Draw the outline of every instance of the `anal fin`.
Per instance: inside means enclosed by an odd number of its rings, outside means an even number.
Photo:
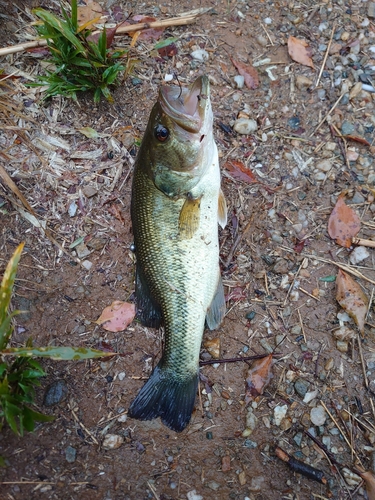
[[[136,275],[135,298],[137,313],[136,311],[136,316],[143,325],[149,327],[157,328],[161,325],[162,317],[160,306],[157,303],[152,297],[142,270],[138,263],[136,265]]]
[[[225,197],[222,190],[220,189],[218,201],[218,222],[220,226],[224,229],[227,223],[227,206],[226,202]]]
[[[221,323],[225,315],[226,309],[225,299],[224,294],[224,290],[222,282],[221,276],[219,276],[218,284],[216,292],[209,308],[206,314],[206,323],[209,329],[212,330],[216,329]]]
[[[200,220],[200,212],[201,198],[194,199],[189,196],[188,195],[182,207],[179,218],[179,235],[181,239],[191,239],[195,233],[198,229]]]

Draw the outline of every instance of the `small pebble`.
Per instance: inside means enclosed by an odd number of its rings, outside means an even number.
[[[44,396],[43,405],[49,407],[56,405],[63,401],[67,398],[68,390],[67,386],[64,380],[57,380],[47,387]]]
[[[349,259],[351,263],[351,264],[355,265],[369,257],[370,255],[366,247],[360,246],[359,246],[354,249],[350,255]]]
[[[125,376],[126,376],[125,372],[121,372],[118,374],[118,378],[120,381],[124,380]]]
[[[248,135],[256,131],[258,127],[256,121],[251,119],[245,118],[240,118],[235,121],[235,122],[233,126],[234,130],[238,133],[242,135]]]
[[[98,190],[91,186],[85,186],[82,191],[84,195],[88,198],[90,198],[97,194]]]
[[[204,62],[208,60],[209,58],[209,54],[206,50],[202,49],[197,49],[190,54],[192,58],[198,61]]]
[[[245,82],[244,76],[240,75],[236,75],[234,78],[234,83],[235,81],[236,88],[241,89],[244,87],[244,80]]]
[[[68,463],[74,463],[76,459],[76,453],[77,453],[76,449],[70,446],[67,446],[66,450],[65,448],[65,457]]]
[[[68,213],[70,217],[74,217],[76,215],[78,207],[75,201],[72,201],[69,206],[68,209]]]
[[[303,75],[297,75],[296,78],[296,87],[301,90],[309,87],[313,84],[312,80],[307,77]]]
[[[282,421],[285,417],[288,409],[288,406],[286,405],[279,405],[274,408],[274,421],[276,426],[280,426],[280,425]]]
[[[304,379],[300,378],[299,378],[295,381],[294,386],[295,390],[300,397],[303,398],[304,398],[309,388],[310,384],[310,382]]]
[[[196,490],[192,490],[187,493],[187,500],[203,500],[203,497],[200,495],[196,493]]]
[[[327,415],[323,406],[318,406],[316,407],[311,409],[310,414],[310,418],[312,423],[317,426],[321,426],[324,425],[325,421],[326,421]]]
[[[103,442],[103,448],[108,449],[116,449],[120,447],[123,443],[124,442],[124,438],[122,436],[114,434],[107,434],[104,439]]]
[[[313,400],[314,399],[315,399],[318,394],[318,390],[313,390],[315,391],[306,392],[305,397],[304,395],[303,401],[306,405],[307,404]]]
[[[316,164],[316,168],[323,172],[328,172],[332,167],[331,161],[328,159],[321,161],[320,162]]]

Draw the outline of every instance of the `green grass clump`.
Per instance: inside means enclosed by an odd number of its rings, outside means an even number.
[[[109,86],[115,83],[121,71],[126,70],[121,61],[127,51],[111,51],[108,46],[113,38],[113,33],[108,38],[105,27],[95,42],[93,38],[90,39],[91,31],[88,27],[92,22],[80,27],[77,20],[77,0],[71,0],[71,15],[69,16],[65,9],[61,6],[63,19],[43,9],[39,8],[33,10],[34,14],[41,20],[36,26],[39,36],[46,39],[52,57],[49,61],[54,64],[56,69],[38,77],[36,82],[29,84],[31,86],[47,86],[46,97],[61,95],[75,99],[78,91],[94,91],[94,101],[99,102],[102,95],[111,102],[113,101],[110,91]]]

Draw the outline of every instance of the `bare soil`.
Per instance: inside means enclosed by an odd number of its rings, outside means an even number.
[[[25,88],[23,79],[15,82],[9,98],[20,107],[14,123],[25,128],[30,144],[13,131],[0,128],[3,165],[58,242],[73,256],[70,245],[82,236],[92,266],[88,271],[62,252],[18,211],[18,202],[4,184],[0,184],[1,271],[21,240],[26,242],[14,297],[14,308],[29,311],[18,317],[13,342],[16,347],[32,336],[34,345],[71,345],[101,348],[106,343],[122,355],[108,361],[71,362],[43,361],[47,375],[37,393],[38,409],[56,417],[55,422],[39,425],[34,433],[18,438],[5,426],[0,435],[0,452],[8,464],[0,473],[0,498],[20,500],[33,499],[194,499],[193,490],[203,498],[263,500],[329,498],[365,498],[364,488],[344,483],[342,467],[333,468],[321,450],[302,432],[311,428],[341,464],[352,467],[358,455],[365,469],[371,469],[375,431],[372,388],[375,323],[371,306],[362,344],[368,391],[358,348],[356,325],[347,322],[355,337],[347,341],[347,351],[339,350],[332,332],[339,327],[335,283],[320,279],[338,274],[335,262],[346,264],[351,250],[338,246],[327,234],[327,221],[339,193],[346,189],[364,225],[359,236],[370,239],[373,234],[373,186],[368,184],[360,158],[366,158],[374,168],[373,148],[353,141],[348,144],[360,155],[357,163],[348,162],[326,123],[312,134],[341,94],[333,84],[333,65],[314,88],[324,56],[318,45],[328,42],[333,25],[357,37],[360,24],[366,16],[367,4],[316,2],[222,2],[203,2],[117,3],[126,13],[155,15],[158,19],[203,6],[214,9],[190,26],[166,29],[162,37],[177,36],[178,54],[166,59],[152,53],[153,42],[140,40],[133,50],[137,63],[133,74],[114,91],[114,103],[93,104],[91,95],[80,96],[78,102],[60,98],[43,102],[39,90]],[[113,300],[132,300],[134,285],[134,260],[129,209],[133,158],[164,75],[175,70],[184,85],[203,73],[210,74],[216,136],[223,166],[228,159],[240,160],[255,173],[257,183],[243,182],[223,168],[223,188],[229,207],[228,226],[220,233],[222,273],[228,299],[228,313],[218,332],[206,332],[204,339],[220,338],[220,357],[224,359],[261,354],[276,348],[272,379],[264,394],[256,399],[253,411],[258,420],[254,432],[246,437],[245,382],[248,364],[241,362],[202,366],[202,373],[214,388],[209,396],[203,382],[190,425],[180,435],[168,429],[159,421],[141,422],[125,418],[127,408],[162,353],[162,333],[134,323],[122,333],[108,333],[93,322]],[[0,47],[18,42],[18,32],[31,32],[28,2],[1,2],[4,30],[0,32]],[[332,113],[338,129],[344,120],[367,124],[374,114],[374,98],[364,92]],[[238,74],[229,56],[248,64],[270,57],[269,65],[259,67],[260,85],[255,89],[236,89],[232,78]],[[276,444],[299,459],[323,471],[329,484],[320,484],[294,472],[273,453]],[[304,38],[312,49],[315,70],[293,62],[287,54],[288,35]],[[41,66],[34,54],[20,53],[0,59],[0,68],[17,68],[31,75]],[[246,104],[259,129],[249,135],[238,135],[230,128]],[[57,380],[66,382],[68,396],[52,408],[43,406],[44,391]],[[352,450],[329,417],[318,427],[311,422],[310,411],[323,401],[352,445]],[[375,280],[373,249],[356,268],[370,280]],[[309,382],[308,391],[318,390],[316,397],[307,404],[294,388],[297,379]],[[117,449],[104,450],[102,442],[107,433],[121,435],[125,442]],[[329,157],[333,166],[321,179],[314,166]],[[194,61],[189,54],[200,47],[210,54],[207,62]],[[274,407],[287,405],[287,412],[280,425],[276,425]],[[90,140],[78,131],[85,126],[95,129],[100,137]],[[312,80],[309,88],[294,85],[301,74]],[[359,282],[370,298],[373,284],[363,279]],[[67,462],[67,446],[77,452],[72,462]],[[230,456],[230,471],[222,471],[225,455]],[[355,416],[342,424],[343,408]],[[76,152],[91,152],[87,159],[77,158]],[[301,169],[298,158],[313,160]],[[325,22],[328,26],[324,36],[318,27]],[[366,31],[374,35],[373,19]],[[264,69],[271,66],[274,81]],[[130,42],[123,37],[118,43],[123,46]],[[325,145],[336,142],[333,152]],[[51,145],[51,136],[61,142]],[[210,358],[203,347],[202,358]],[[293,129],[290,119],[299,120]],[[317,92],[326,89],[324,99]]]

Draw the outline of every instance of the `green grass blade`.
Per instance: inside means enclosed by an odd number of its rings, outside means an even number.
[[[50,13],[41,8],[37,8],[32,11],[46,24],[51,26],[61,33],[74,47],[82,53],[85,53],[85,49],[84,47],[78,38],[70,29],[67,23]]]
[[[112,356],[116,353],[111,353],[89,348],[75,347],[57,347],[52,346],[48,347],[41,347],[37,348],[33,347],[9,348],[1,351],[2,356],[10,355],[14,356],[39,357],[47,358],[57,360],[77,360],[90,359],[102,357]]]
[[[71,0],[71,22],[75,33],[77,32],[78,28],[78,15],[77,0]]]

